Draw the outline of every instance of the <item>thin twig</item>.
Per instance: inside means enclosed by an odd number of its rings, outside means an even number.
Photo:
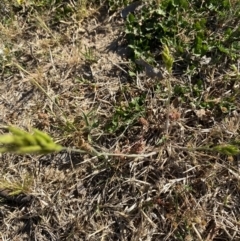
[[[169,78],[168,76],[166,81],[167,81],[168,94],[167,103],[167,108],[166,123],[166,136],[168,136],[169,132],[169,123],[170,107],[170,102],[172,94],[171,91],[172,93],[172,89],[171,84]]]
[[[67,151],[79,153],[86,154],[90,154],[91,156],[108,157],[126,157],[132,158],[143,157],[149,157],[157,154],[157,152],[152,152],[144,154],[133,154],[113,153],[99,152],[93,148],[92,149],[88,151],[89,150],[85,150],[70,148],[66,148]]]
[[[198,147],[191,148],[187,147],[184,147],[172,145],[170,146],[176,149],[187,151],[192,151],[190,152],[197,151],[212,151],[212,149],[206,146]]]

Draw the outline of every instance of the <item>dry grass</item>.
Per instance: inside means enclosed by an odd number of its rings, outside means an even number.
[[[35,7],[27,4],[24,8],[12,5],[17,3],[4,1],[0,16],[4,21],[0,24],[1,74],[0,101],[0,128],[11,124],[30,130],[32,126],[48,133],[57,141],[63,145],[71,147],[81,147],[84,143],[90,145],[99,151],[124,154],[140,154],[130,158],[119,156],[100,158],[66,152],[44,156],[2,154],[0,165],[1,173],[0,240],[57,240],[94,240],[149,241],[202,240],[206,241],[229,240],[240,240],[240,193],[239,156],[234,157],[200,151],[188,151],[187,147],[192,148],[212,144],[226,143],[239,137],[239,73],[230,69],[218,70],[206,79],[208,86],[201,95],[207,103],[209,95],[216,104],[223,97],[233,96],[234,110],[224,113],[224,109],[216,109],[206,112],[176,98],[171,98],[168,88],[168,82],[173,86],[184,83],[184,79],[166,76],[161,80],[151,79],[143,74],[138,76],[136,81],[130,78],[127,71],[131,66],[126,54],[124,42],[121,33],[124,20],[118,15],[109,16],[104,7],[87,14],[88,18],[80,20],[79,12],[86,10],[86,6],[64,17],[60,21],[56,20],[56,7],[52,6],[44,11],[37,11]],[[25,190],[18,198],[9,197],[9,193],[21,187]],[[24,177],[32,177],[31,181],[24,187]],[[142,98],[142,105],[132,101],[138,97]],[[77,5],[69,1],[69,7],[75,9]],[[154,151],[156,155],[140,156]],[[121,115],[122,111],[127,115],[127,119]]]

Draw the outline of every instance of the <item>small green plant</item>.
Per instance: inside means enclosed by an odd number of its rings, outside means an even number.
[[[92,63],[93,63],[97,61],[97,59],[95,55],[94,50],[91,48],[87,48],[89,47],[85,46],[85,51],[80,54],[82,54],[86,61],[87,62],[91,64]]]
[[[33,178],[29,175],[26,175],[23,179],[22,181],[12,181],[6,180],[2,178],[0,180],[0,190],[8,190],[8,195],[13,196],[21,194],[27,194],[29,193],[33,182]]]
[[[115,107],[115,112],[111,121],[107,128],[110,133],[113,133],[122,128],[134,123],[135,120],[144,114],[144,97],[139,97],[132,99],[132,101],[125,105],[124,104]]]
[[[118,9],[119,8],[121,8],[127,5],[132,1],[130,0],[116,0],[118,1],[114,0],[108,0],[109,9],[112,11],[114,11]]]
[[[30,8],[32,13],[31,17],[34,17],[37,22],[42,25],[45,29],[48,29],[48,32],[51,33],[48,28],[49,27],[59,23],[59,22],[68,18],[72,16],[77,10],[78,6],[72,4],[72,3],[68,2],[64,2],[60,0],[14,0],[16,4],[15,4],[18,8],[23,7],[30,10]],[[48,21],[46,23],[41,19],[39,17],[40,16],[39,14],[47,16],[47,15],[52,17],[51,18],[47,17]],[[84,3],[80,5],[81,9],[83,10],[85,6]],[[38,18],[35,18],[37,15],[38,17]]]

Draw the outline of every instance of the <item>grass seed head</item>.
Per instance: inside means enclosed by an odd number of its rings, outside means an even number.
[[[12,134],[8,134],[0,136],[0,142],[3,146],[0,150],[0,152],[11,152],[19,154],[35,153],[44,154],[61,151],[63,148],[52,140],[50,136],[49,136],[45,133],[35,129],[33,134],[31,134],[16,127],[11,126],[8,128],[11,133]]]

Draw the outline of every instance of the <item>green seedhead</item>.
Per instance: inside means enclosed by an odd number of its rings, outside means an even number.
[[[162,53],[162,56],[163,62],[168,72],[170,73],[172,72],[173,62],[174,64],[174,59],[169,50],[169,49],[167,45],[164,45]]]
[[[212,148],[213,151],[217,151],[218,153],[230,156],[232,155],[236,155],[240,153],[240,151],[238,147],[234,145],[229,144],[226,144],[222,145],[218,145]]]
[[[36,129],[34,129],[34,133],[32,134],[31,134],[16,127],[10,126],[8,128],[11,133],[12,134],[7,134],[0,136],[0,144],[2,144],[0,148],[0,152],[3,153],[7,152],[11,152],[19,154],[35,153],[44,154],[62,151],[63,147],[55,143],[47,134]]]

